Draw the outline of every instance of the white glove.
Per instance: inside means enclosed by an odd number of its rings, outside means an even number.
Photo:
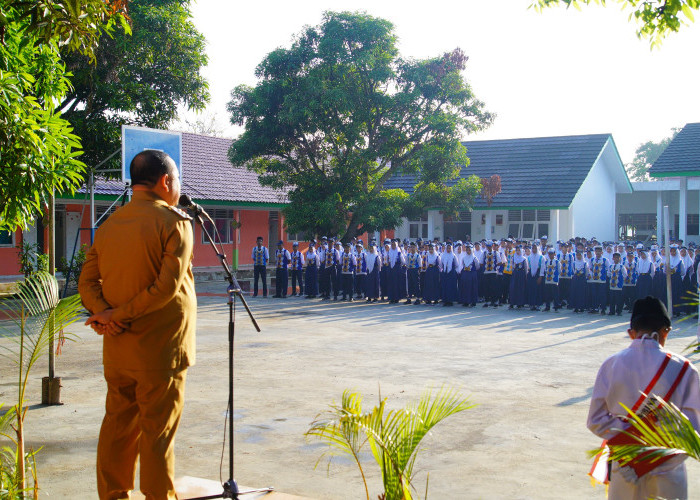
[[[637,483],[639,479],[635,471],[632,467],[628,466],[623,466],[618,468],[618,472],[628,483],[635,484]]]

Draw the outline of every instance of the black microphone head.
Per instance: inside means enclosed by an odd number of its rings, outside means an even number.
[[[186,194],[182,194],[179,199],[179,205],[184,207],[188,207],[193,205],[193,203],[190,197]]]

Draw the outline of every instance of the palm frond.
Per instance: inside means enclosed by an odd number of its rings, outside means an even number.
[[[682,453],[700,461],[700,437],[690,421],[677,406],[658,397],[652,395],[652,399],[657,406],[651,413],[656,419],[655,424],[650,424],[642,418],[633,414],[630,420],[631,425],[638,435],[632,432],[624,432],[629,436],[633,438],[638,444],[610,447],[611,459],[624,463],[636,458],[655,461],[667,456]]]
[[[454,389],[443,387],[434,394],[432,390],[426,390],[417,403],[410,404],[404,409],[386,411],[386,399],[382,399],[370,412],[362,413],[359,394],[353,393],[349,398],[347,390],[343,395],[343,403],[341,407],[331,406],[331,415],[335,418],[314,421],[307,435],[313,435],[327,441],[335,450],[352,454],[360,468],[359,451],[364,444],[368,442],[374,458],[381,470],[384,489],[384,499],[389,500],[410,500],[413,496],[413,468],[421,441],[435,425],[449,416],[475,406],[469,399],[462,396]],[[364,439],[358,438],[361,433]]]

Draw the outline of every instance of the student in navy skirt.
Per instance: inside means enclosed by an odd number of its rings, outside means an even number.
[[[365,295],[367,302],[377,302],[380,295],[380,276],[382,265],[382,260],[381,256],[377,251],[376,244],[371,244],[369,250],[365,255],[366,270],[367,274],[365,280]]]
[[[305,292],[306,298],[315,298],[318,294],[318,279],[319,257],[316,251],[314,242],[311,242],[306,253]]]
[[[478,271],[480,267],[480,263],[478,259],[474,254],[472,243],[466,243],[464,250],[460,255],[461,259],[460,266],[461,270],[460,275],[460,286],[459,290],[460,294],[459,301],[465,307],[474,307],[478,301]]]
[[[521,245],[518,245],[513,256],[512,273],[509,286],[509,309],[516,307],[519,309],[525,306],[526,300],[526,284],[527,274],[529,269],[528,265],[528,261],[522,253],[523,249]]]
[[[451,243],[446,243],[445,251],[441,256],[442,272],[441,276],[442,296],[443,306],[452,306],[458,299],[457,285],[459,264],[457,261],[456,254],[453,253]]]
[[[441,256],[436,252],[434,243],[430,243],[428,253],[426,257],[425,289],[423,294],[424,300],[426,304],[434,304],[438,302],[441,296],[440,280]]]

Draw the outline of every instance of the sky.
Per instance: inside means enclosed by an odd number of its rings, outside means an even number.
[[[672,128],[700,121],[700,99],[697,94],[700,77],[697,50],[700,46],[700,25],[691,25],[666,38],[660,48],[651,50],[648,40],[636,38],[636,24],[616,2],[608,2],[606,7],[594,5],[577,10],[558,6],[540,13],[528,8],[532,0],[476,0],[419,2],[386,0],[264,1],[194,0],[192,10],[196,26],[206,37],[209,63],[203,72],[210,84],[211,102],[202,116],[214,117],[226,136],[235,138],[242,130],[231,125],[226,108],[232,89],[239,84],[256,85],[255,68],[269,52],[279,47],[289,47],[294,36],[306,26],[320,24],[324,11],[360,11],[392,21],[399,40],[398,48],[403,57],[416,59],[433,57],[460,47],[470,58],[464,74],[475,94],[497,118],[487,130],[467,136],[463,140],[482,140],[584,134],[611,133],[624,163],[631,162],[639,145],[650,140],[657,141],[671,135]]]

